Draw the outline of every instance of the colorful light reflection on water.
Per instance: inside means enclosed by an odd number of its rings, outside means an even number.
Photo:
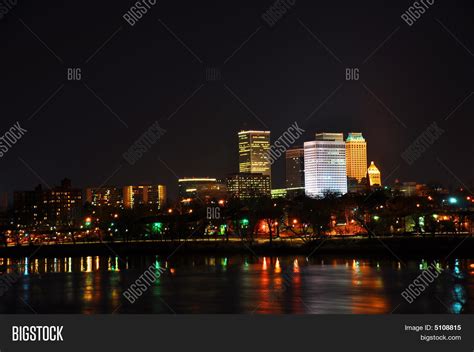
[[[0,258],[0,269],[3,275],[20,274],[19,278],[6,292],[0,301],[0,313],[30,313],[28,305],[41,313],[170,313],[170,308],[179,313],[226,313],[329,314],[333,313],[356,314],[421,313],[474,313],[474,260],[455,259],[435,264],[443,271],[439,278],[418,298],[411,304],[404,302],[401,293],[419,274],[429,266],[432,260],[409,261],[404,264],[398,261],[349,258],[260,257],[244,256],[175,256],[168,261],[164,258],[156,255],[121,258],[117,256],[98,256],[42,258]],[[166,269],[165,273],[153,283],[153,287],[133,305],[128,304],[122,294],[150,265],[156,270]]]

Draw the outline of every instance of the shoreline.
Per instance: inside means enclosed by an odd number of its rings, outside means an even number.
[[[241,254],[273,256],[280,255],[302,255],[316,257],[320,255],[340,255],[382,257],[417,258],[437,257],[446,258],[460,257],[467,258],[474,256],[474,237],[441,236],[437,237],[390,237],[362,238],[332,238],[316,240],[307,243],[275,240],[271,245],[267,242],[251,243],[238,241],[195,241],[191,240],[173,241],[148,241],[65,244],[32,245],[4,247],[0,248],[0,257],[29,257],[77,256],[108,255],[150,255],[155,254],[168,255],[176,253],[185,254],[222,255]]]

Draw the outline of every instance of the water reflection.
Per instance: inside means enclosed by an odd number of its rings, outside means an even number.
[[[41,258],[0,258],[0,272],[4,275],[17,273],[21,275],[0,300],[0,313],[30,313],[27,304],[40,313],[110,313],[116,311],[124,313],[169,313],[171,309],[180,313],[253,313],[266,314],[311,313],[378,314],[389,313],[396,309],[395,313],[472,313],[474,288],[474,260],[453,259],[449,262],[437,262],[436,266],[443,271],[437,280],[418,298],[412,304],[404,303],[401,293],[422,271],[427,269],[433,260],[408,261],[405,265],[397,261],[354,258],[257,257],[245,256],[174,256],[169,261],[164,257],[155,255],[121,258],[114,256],[96,256]],[[165,269],[165,273],[157,279],[147,293],[131,306],[121,294],[151,266],[158,273]]]
[[[105,270],[112,272],[120,271],[119,260],[119,256],[110,257],[89,256],[85,257],[78,257],[74,258],[70,257],[60,258],[36,258],[31,261],[28,257],[20,259],[0,258],[0,273],[5,274],[20,273],[26,276],[33,274],[60,273],[82,272],[89,273],[99,271],[108,268]],[[124,265],[126,269],[128,264]]]

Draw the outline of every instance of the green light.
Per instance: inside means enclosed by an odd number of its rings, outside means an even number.
[[[374,218],[373,219],[376,221],[377,221],[381,218],[380,217],[376,215],[372,217]]]
[[[225,235],[226,231],[226,226],[227,225],[224,224],[220,225],[219,232],[220,235]]]
[[[450,204],[457,204],[458,201],[457,198],[453,197],[450,197],[448,201],[449,201]]]
[[[163,225],[164,224],[160,222],[156,222],[152,224],[152,233],[154,234],[163,232],[162,231]]]
[[[244,218],[244,219],[241,220],[242,227],[243,226],[248,226],[249,224],[249,220]]]

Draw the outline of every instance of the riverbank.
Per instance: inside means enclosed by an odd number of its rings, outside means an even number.
[[[328,238],[305,243],[300,240],[274,240],[272,244],[262,241],[251,243],[234,239],[228,242],[220,240],[216,241],[196,241],[192,240],[170,241],[148,241],[64,244],[33,245],[4,247],[0,249],[0,257],[19,257],[32,256],[36,257],[69,256],[116,255],[123,256],[141,254],[151,254],[170,255],[176,253],[193,253],[213,255],[244,254],[271,255],[303,255],[307,256],[334,255],[366,256],[410,258],[417,257],[472,257],[474,253],[474,237],[448,236],[440,236],[438,237],[396,237],[366,238]]]

